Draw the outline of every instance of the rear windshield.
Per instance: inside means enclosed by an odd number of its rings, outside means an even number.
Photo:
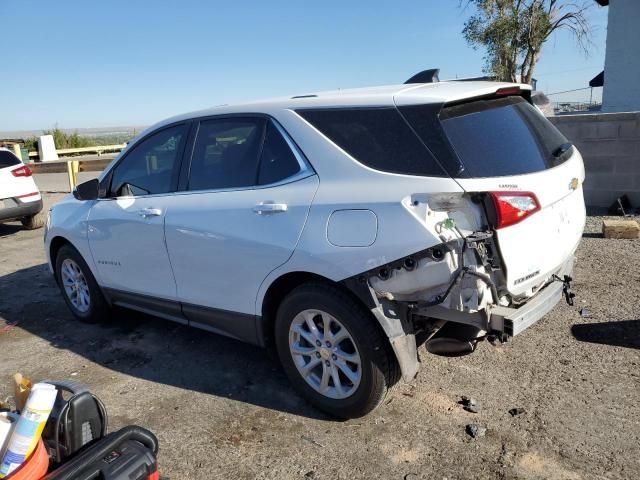
[[[520,97],[509,97],[499,99],[481,100],[443,108],[439,117],[444,132],[462,164],[464,177],[506,176],[533,173],[557,166],[569,157],[564,151],[568,147],[568,141],[536,108]]]
[[[0,168],[4,168],[14,166],[20,164],[20,160],[14,155],[10,152],[5,150],[0,150]]]
[[[411,129],[395,107],[388,108],[343,108],[316,110],[300,110],[296,112],[360,163],[377,170],[394,173],[423,176],[447,176],[433,156]]]

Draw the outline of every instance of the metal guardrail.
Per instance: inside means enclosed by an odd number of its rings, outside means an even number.
[[[56,149],[57,155],[65,155],[77,153],[96,153],[98,156],[105,152],[116,152],[121,150],[125,148],[127,144],[117,144],[115,145],[105,145],[99,146],[85,147],[66,149]],[[39,152],[35,151],[33,152],[29,152],[29,158],[38,157]]]
[[[30,163],[29,167],[34,174],[53,173],[62,173],[66,172],[68,176],[70,192],[77,186],[78,173],[83,172],[101,172],[113,159],[113,155],[107,158],[103,158],[90,160],[65,160]]]

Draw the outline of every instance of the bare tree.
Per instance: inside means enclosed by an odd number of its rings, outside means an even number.
[[[461,4],[475,9],[474,13],[465,23],[463,33],[467,42],[475,48],[482,47],[486,49],[484,72],[494,75],[498,80],[516,82],[530,83],[544,43],[558,30],[567,30],[572,33],[579,49],[587,56],[591,45],[591,27],[586,13],[594,5],[592,0],[569,1],[557,0],[461,0]]]

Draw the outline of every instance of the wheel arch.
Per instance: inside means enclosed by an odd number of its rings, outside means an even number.
[[[58,235],[51,239],[49,246],[49,256],[51,263],[52,268],[54,275],[57,279],[56,272],[56,263],[57,255],[60,249],[65,245],[69,245],[78,250],[68,239],[62,236]]]
[[[262,301],[259,320],[257,323],[257,331],[258,341],[264,346],[268,348],[274,348],[273,334],[276,314],[279,306],[286,296],[297,287],[305,283],[314,282],[318,282],[331,285],[339,289],[344,292],[356,301],[370,316],[372,321],[384,332],[384,330],[363,300],[360,298],[342,282],[337,282],[321,275],[306,271],[296,271],[285,273],[277,278],[271,283],[266,291]]]
[[[68,245],[77,251],[79,255],[83,258],[89,269],[94,277],[97,277],[93,269],[90,261],[83,255],[81,250],[71,241],[67,238],[61,235],[56,235],[49,241],[49,256],[52,270],[57,283],[56,266],[56,262],[58,253],[63,246]]]

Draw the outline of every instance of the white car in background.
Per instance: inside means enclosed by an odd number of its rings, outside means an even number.
[[[28,229],[34,229],[41,228],[45,221],[45,216],[42,212],[43,204],[40,192],[32,177],[31,169],[27,166],[10,150],[0,147],[0,223],[11,221],[21,221],[24,227]]]
[[[582,191],[584,169],[581,155],[532,104],[529,85],[450,81],[335,91],[211,109],[170,118],[142,132],[97,179],[85,183],[52,209],[44,240],[50,267],[74,316],[89,323],[107,318],[112,305],[127,307],[263,346],[274,346],[294,387],[316,406],[339,417],[360,417],[375,408],[400,376],[409,382],[418,371],[418,346],[425,342],[429,352],[453,356],[472,352],[480,340],[491,336],[502,341],[525,330],[553,308],[563,295],[571,302],[570,275],[586,217]]]

